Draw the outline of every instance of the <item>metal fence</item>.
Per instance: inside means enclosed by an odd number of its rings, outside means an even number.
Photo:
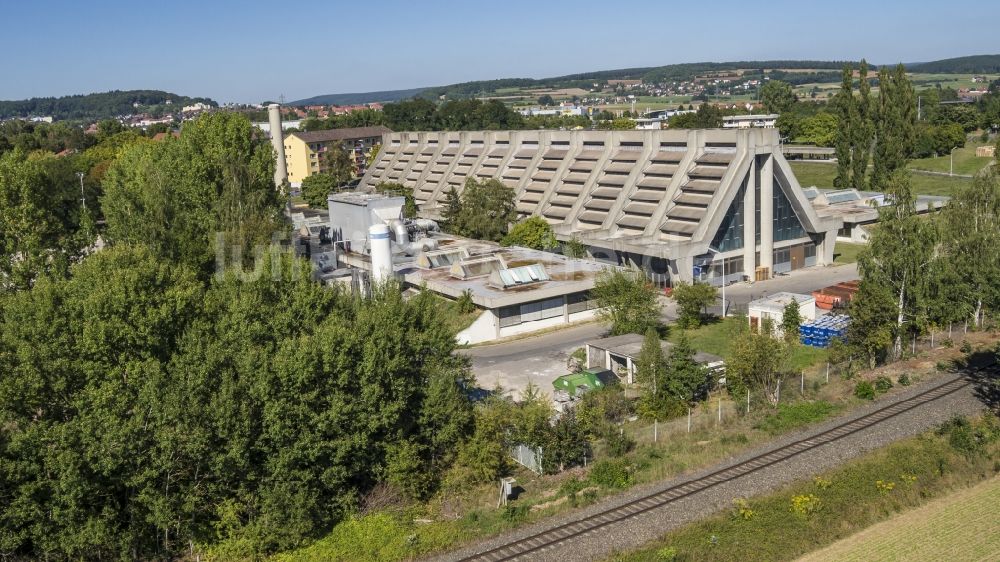
[[[534,448],[528,446],[524,444],[518,444],[512,448],[510,452],[511,458],[529,470],[540,475],[542,474],[542,457],[543,453],[542,448],[538,447]]]

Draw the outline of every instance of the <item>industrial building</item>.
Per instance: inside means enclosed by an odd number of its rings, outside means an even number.
[[[630,384],[636,383],[635,376],[640,355],[644,340],[644,336],[636,334],[626,334],[586,342],[586,368],[591,369],[606,369],[618,376],[621,381]],[[724,368],[724,361],[722,357],[697,350],[692,358],[711,372],[721,372]],[[661,340],[660,344],[664,357],[669,356],[670,351],[673,346],[670,342]]]
[[[468,178],[497,179],[515,191],[517,210],[524,216],[541,216],[551,224],[558,240],[578,240],[587,246],[590,257],[603,263],[641,267],[655,283],[665,286],[677,281],[697,280],[718,284],[746,279],[766,279],[774,274],[807,266],[832,264],[835,239],[844,221],[838,216],[820,216],[803,192],[781,151],[778,130],[764,128],[728,129],[621,131],[495,131],[386,133],[379,155],[362,179],[360,189],[371,188],[381,182],[398,182],[413,189],[422,216],[437,217],[450,188],[460,192]]]
[[[367,160],[373,147],[381,142],[384,135],[390,132],[385,126],[350,128],[303,132],[294,132],[285,136],[284,141],[285,160],[288,174],[288,180],[293,187],[300,187],[303,180],[310,175],[325,171],[325,154],[335,143],[342,143],[354,162],[355,174],[359,176],[365,173]]]
[[[349,192],[329,195],[329,230],[333,241],[330,255],[316,255],[315,262],[328,265],[332,278],[345,271],[367,271],[375,283],[393,277],[408,289],[427,289],[452,300],[468,296],[480,311],[472,324],[457,335],[459,343],[479,343],[591,319],[597,314],[596,305],[588,293],[595,286],[598,274],[607,269],[607,265],[591,260],[573,259],[557,254],[520,247],[502,247],[494,243],[473,240],[442,233],[432,219],[402,219],[403,197],[390,197],[378,194]]]

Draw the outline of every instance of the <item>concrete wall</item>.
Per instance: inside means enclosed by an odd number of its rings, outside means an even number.
[[[498,319],[492,310],[485,310],[480,315],[469,327],[457,334],[456,339],[459,344],[465,344],[469,345],[479,343],[496,340],[498,332]]]

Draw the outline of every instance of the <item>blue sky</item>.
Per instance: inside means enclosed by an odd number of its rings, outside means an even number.
[[[756,2],[576,1],[412,1],[288,2],[186,0],[158,3],[144,1],[0,0],[3,28],[0,39],[0,100],[124,89],[162,89],[185,95],[211,97],[219,101],[255,102],[284,95],[288,101],[321,94],[409,88],[502,77],[545,77],[593,70],[703,61],[783,59],[867,59],[877,63],[909,62],[1000,52],[995,26],[1000,17],[1000,2],[948,3],[922,1]]]

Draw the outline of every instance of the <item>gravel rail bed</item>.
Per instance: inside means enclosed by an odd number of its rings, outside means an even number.
[[[815,475],[868,452],[927,430],[957,414],[974,414],[983,410],[984,404],[975,397],[973,384],[936,400],[926,403],[831,443],[824,444],[772,465],[697,492],[623,521],[617,522],[525,555],[518,559],[566,561],[601,560],[614,553],[635,548],[661,536],[666,532],[730,507],[734,498],[761,495],[789,483]],[[470,559],[491,559],[475,555],[633,501],[686,482],[696,481],[721,469],[739,464],[794,442],[814,436],[960,377],[950,373],[857,408],[842,416],[781,437],[709,467],[667,480],[638,487],[590,506],[552,517],[433,558],[434,562]]]

